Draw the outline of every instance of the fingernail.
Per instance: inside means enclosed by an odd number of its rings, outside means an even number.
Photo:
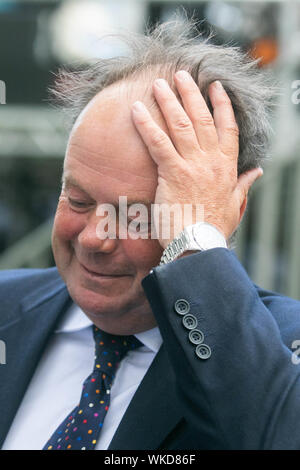
[[[145,107],[143,103],[139,101],[136,101],[132,106],[132,110],[135,112],[140,113],[145,111]]]
[[[166,80],[162,79],[156,79],[154,82],[154,84],[158,87],[162,89],[166,89],[169,88],[168,83],[167,84]]]
[[[183,70],[179,70],[181,71],[176,72],[175,76],[181,81],[185,81],[190,79],[191,76],[190,75],[187,71]]]
[[[218,80],[214,82],[214,86],[218,89],[217,90],[221,91],[225,91],[224,90],[222,83]]]

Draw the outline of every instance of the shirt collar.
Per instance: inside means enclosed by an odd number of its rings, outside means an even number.
[[[154,327],[154,328],[135,334],[134,336],[138,339],[147,347],[154,352],[157,353],[162,343],[162,339],[159,328],[158,327]]]
[[[73,303],[62,318],[56,328],[55,333],[70,333],[80,331],[90,327],[94,324],[92,322],[77,304]],[[138,339],[147,347],[151,350],[156,353],[159,349],[162,343],[162,339],[158,326],[153,328],[133,335]]]
[[[55,333],[69,333],[79,331],[89,327],[93,324],[91,320],[87,317],[77,304],[73,303],[67,311],[63,316],[61,320],[57,326]]]

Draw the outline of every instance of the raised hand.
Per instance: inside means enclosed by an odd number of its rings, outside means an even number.
[[[209,86],[209,95],[213,110],[212,116],[198,87],[187,71],[179,71],[174,76],[175,84],[183,104],[182,106],[165,79],[156,79],[153,85],[153,93],[168,127],[168,134],[161,129],[143,103],[135,102],[132,107],[132,115],[135,126],[158,167],[158,183],[155,199],[156,204],[182,204],[202,205],[204,210],[204,221],[214,225],[228,239],[238,226],[246,206],[248,192],[254,181],[262,175],[262,168],[256,168],[243,174],[238,179],[237,170],[237,163],[239,151],[238,128],[230,100],[221,83],[217,81]],[[160,244],[164,249],[170,241],[160,237]],[[176,231],[182,231],[183,226]]]

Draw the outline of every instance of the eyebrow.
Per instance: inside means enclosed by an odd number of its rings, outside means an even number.
[[[65,177],[63,173],[61,181],[63,186],[67,187],[71,186],[77,188],[88,196],[92,199],[93,199],[85,189],[70,175],[66,176]],[[153,201],[146,200],[130,199],[129,200],[127,196],[127,205],[130,206],[134,204],[141,204],[147,206],[151,206],[152,203],[153,205]],[[117,211],[119,208],[119,203],[117,202],[110,202],[115,208]],[[126,194],[124,195],[119,195],[122,196],[126,196]]]
[[[65,176],[63,173],[61,181],[63,187],[68,187],[70,186],[78,188],[80,190],[86,194],[91,197],[85,189],[70,175],[69,176]]]

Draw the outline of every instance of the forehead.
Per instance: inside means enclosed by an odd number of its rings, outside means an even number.
[[[92,151],[98,151],[106,145],[113,158],[115,147],[120,151],[123,148],[122,154],[133,147],[145,151],[146,148],[133,123],[131,115],[131,106],[136,100],[140,100],[145,103],[153,118],[166,132],[167,127],[153,96],[150,85],[139,81],[133,82],[127,82],[123,81],[112,85],[104,89],[95,96],[83,110],[77,120],[72,130],[69,142],[73,145],[80,144],[84,144]]]
[[[147,189],[147,184],[151,186],[157,181],[157,169],[146,147],[134,126],[131,116],[131,105],[138,99],[143,101],[147,106],[155,120],[161,127],[166,127],[148,87],[138,82],[134,84],[122,82],[106,88],[96,95],[81,113],[74,126],[70,135],[66,155],[64,169],[65,174],[71,173],[73,178],[83,180],[87,184],[93,184],[93,178],[100,178],[102,183],[109,185],[113,188],[122,186],[126,190],[131,190],[135,184],[137,190]]]

